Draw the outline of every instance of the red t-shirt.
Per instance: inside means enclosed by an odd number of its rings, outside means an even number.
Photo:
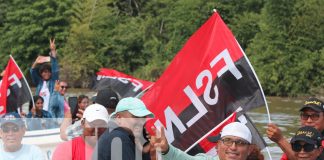
[[[280,160],[288,160],[288,158],[286,154],[284,152]]]
[[[92,159],[93,147],[85,143],[83,138],[81,137],[77,137],[70,141],[64,142],[58,145],[55,150],[52,157],[52,160],[90,160]]]

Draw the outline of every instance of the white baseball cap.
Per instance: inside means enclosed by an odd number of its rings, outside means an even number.
[[[85,119],[89,122],[93,122],[95,120],[102,120],[106,122],[107,123],[108,123],[109,117],[109,115],[105,107],[99,104],[92,104],[88,106],[85,110],[83,114],[83,119]]]
[[[243,139],[249,142],[250,144],[252,141],[252,136],[250,131],[248,127],[245,125],[239,122],[232,122],[225,126],[222,130],[220,136],[214,136],[208,137],[208,140],[211,142],[217,142],[221,138],[225,136],[235,136]]]
[[[249,142],[250,144],[252,141],[252,136],[250,131],[248,127],[245,125],[239,122],[234,122],[229,124],[224,127],[221,133],[221,138],[225,136],[234,136],[239,137]]]

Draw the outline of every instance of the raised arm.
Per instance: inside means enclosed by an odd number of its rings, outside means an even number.
[[[266,133],[267,133],[268,138],[277,144],[287,156],[289,160],[295,160],[296,158],[290,144],[287,139],[283,136],[281,131],[279,127],[276,125],[272,123],[269,123],[268,126]]]
[[[40,77],[39,72],[37,68],[35,67],[39,64],[43,63],[48,62],[48,58],[50,57],[42,56],[38,56],[30,69],[31,76],[32,80],[35,85],[38,85],[42,80],[41,75]]]
[[[62,140],[67,141],[68,139],[68,137],[66,131],[69,126],[72,125],[72,116],[70,112],[66,112],[64,116],[64,119],[60,127],[60,136]]]
[[[212,157],[210,157],[205,154],[199,154],[194,156],[188,155],[188,154],[173,146],[169,144],[168,145],[167,137],[166,139],[164,128],[161,128],[161,132],[160,135],[162,136],[159,136],[159,131],[155,130],[157,129],[152,128],[152,129],[155,133],[155,137],[153,138],[154,140],[150,143],[154,143],[153,145],[157,151],[161,151],[163,160],[184,160],[182,159],[189,160],[203,160],[212,159]]]
[[[61,103],[64,102],[64,97],[58,92],[60,87],[58,79],[57,81],[56,79],[53,93],[50,97],[49,104],[49,111],[55,119],[56,118],[60,118],[64,117],[64,113],[63,108],[60,108],[65,104]]]
[[[51,49],[50,53],[51,61],[52,75],[51,79],[54,80],[54,81],[59,79],[59,68],[57,60],[57,54],[55,42],[55,41],[54,37],[53,39],[50,39],[50,51]]]

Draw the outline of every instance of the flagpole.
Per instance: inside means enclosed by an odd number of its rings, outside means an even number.
[[[154,83],[152,84],[139,93],[134,97],[139,98],[140,95],[145,92],[149,89],[154,85]]]
[[[270,159],[271,160],[272,160],[272,159],[268,146],[266,146],[266,150]]]
[[[265,95],[264,94],[261,84],[257,76],[255,76],[255,77],[260,88],[262,96],[265,102],[265,105],[268,117],[268,122],[271,123],[270,113],[269,110]],[[256,75],[256,73],[250,62],[245,53],[242,49],[240,45],[239,44],[236,39],[235,39],[237,43],[240,48],[242,53],[243,53],[244,57],[251,68],[252,71],[254,75]]]
[[[264,94],[261,84],[257,76],[255,76],[255,77],[261,90],[262,95],[265,102],[265,105],[268,116],[268,122],[271,123],[271,119],[269,110],[265,95]],[[244,57],[247,61],[247,62],[251,68],[252,71],[254,75],[256,75],[256,73],[253,67],[250,62],[245,53],[236,39],[235,37],[236,42],[240,48],[241,52],[243,53]],[[217,12],[217,10],[215,9],[213,9],[213,12]]]
[[[271,123],[271,119],[269,110],[265,95],[264,94],[261,84],[257,76],[256,77],[256,73],[249,60],[245,54],[245,53],[239,44],[236,39],[235,39],[237,43],[240,48],[242,53],[243,53],[244,57],[246,60],[248,64],[251,68],[252,71],[255,76],[256,79],[261,91],[262,96],[265,102],[265,105],[268,117],[268,122]],[[272,158],[269,150],[267,146],[266,147],[266,148],[268,155],[270,159],[271,160],[272,160]]]
[[[32,99],[33,108],[35,106],[33,96],[31,90],[25,77],[19,66],[17,64],[15,60],[14,59],[11,54],[9,55],[10,57],[13,61],[15,65],[19,67],[17,67],[18,69],[22,74],[22,76],[24,80],[27,85],[28,90],[31,96],[31,101]]]
[[[215,127],[212,129],[202,137],[193,144],[187,149],[185,151],[186,153],[190,150],[196,145],[202,141],[204,139],[210,134],[215,131],[215,130],[221,126],[231,118],[232,118],[237,111],[234,112],[225,119]]]

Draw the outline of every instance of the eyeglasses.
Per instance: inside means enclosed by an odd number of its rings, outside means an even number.
[[[20,128],[19,126],[12,127],[2,126],[1,128],[4,133],[9,133],[10,131],[14,132],[18,132]]]
[[[311,118],[311,120],[315,121],[319,119],[320,115],[320,114],[317,113],[313,114],[306,114],[302,112],[300,115],[301,119],[304,120],[309,120],[307,119]]]
[[[235,143],[235,145],[239,147],[249,145],[249,142],[247,142],[243,140],[234,140],[230,138],[226,138],[219,140],[222,141],[224,145],[228,146],[232,146],[233,143]]]
[[[68,89],[68,86],[61,86],[61,89]]]
[[[304,152],[310,152],[314,150],[316,148],[318,148],[317,145],[307,143],[303,145],[302,145],[299,143],[292,143],[291,146],[292,146],[292,150],[296,152],[300,152],[303,148]]]

